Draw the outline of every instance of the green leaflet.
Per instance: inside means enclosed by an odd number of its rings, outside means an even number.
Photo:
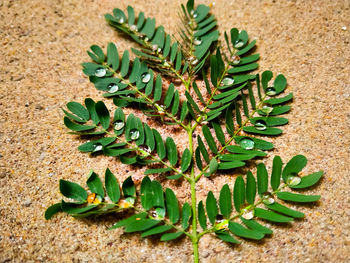
[[[229,230],[234,234],[240,237],[256,240],[259,240],[263,238],[264,236],[264,234],[258,231],[250,229],[245,228],[241,225],[237,223],[229,221]]]
[[[245,201],[245,184],[243,179],[242,176],[238,176],[240,177],[237,177],[234,185],[233,196],[234,205],[237,212],[240,212],[241,208],[241,206]]]
[[[120,191],[119,184],[116,178],[111,171],[107,168],[105,172],[105,180],[106,190],[107,194],[111,200],[111,201],[115,203],[119,201],[120,197]]]
[[[319,171],[311,174],[307,176],[301,177],[301,181],[299,184],[295,185],[289,185],[290,188],[300,189],[309,187],[314,185],[321,179],[323,175],[323,171]]]
[[[152,186],[151,181],[148,176],[145,176],[141,183],[141,202],[142,206],[145,210],[149,210],[153,205],[152,201],[153,197]]]
[[[271,186],[274,191],[277,190],[280,184],[282,168],[282,161],[280,157],[279,156],[275,156],[273,160],[273,164],[271,178],[270,184],[271,182]]]
[[[46,220],[48,220],[52,218],[56,213],[61,212],[62,212],[61,203],[62,202],[58,203],[52,205],[46,209],[45,214],[45,216],[44,214]]]
[[[146,231],[141,234],[141,238],[142,236],[143,238],[149,236],[158,234],[163,233],[171,229],[173,227],[166,225],[160,225],[162,226],[157,226]]]
[[[232,210],[232,204],[231,193],[228,185],[226,183],[222,188],[220,192],[219,203],[220,210],[222,215],[226,218],[229,218],[230,215]]]
[[[61,179],[59,183],[60,192],[66,197],[69,198],[71,198],[77,201],[85,201],[87,198],[87,193],[84,188],[77,184],[69,181],[63,180]]]
[[[306,165],[307,164],[307,160],[305,156],[301,155],[296,155],[298,156],[294,156],[286,165],[283,170],[282,175],[283,180],[286,182],[289,175],[295,175],[299,173]]]
[[[102,101],[98,101],[95,105],[96,112],[100,122],[103,128],[106,130],[109,128],[110,124],[110,115],[108,110],[104,103]]]
[[[263,163],[259,163],[257,166],[257,178],[258,192],[261,196],[262,195],[266,192],[267,192],[268,186],[268,174],[265,166]]]
[[[270,209],[271,210],[278,212],[287,216],[290,216],[294,218],[302,218],[305,216],[304,214],[300,212],[289,208],[280,204],[275,202],[276,203],[270,204],[266,204],[266,207]]]
[[[187,202],[185,203],[184,204],[182,208],[182,212],[181,225],[184,230],[186,230],[189,226],[189,220],[192,215],[192,211],[190,206]]]
[[[86,182],[89,188],[92,193],[95,193],[103,197],[104,195],[104,190],[103,185],[98,175],[92,171],[90,171],[90,175],[88,178],[87,182]]]
[[[260,232],[264,234],[271,234],[274,232],[268,228],[264,226],[263,226],[254,220],[250,219],[250,220],[245,219],[242,217],[240,217],[241,221],[249,228],[256,231]]]
[[[249,171],[247,174],[246,191],[246,199],[249,204],[254,204],[256,193],[256,182],[254,177],[252,173]]]
[[[215,233],[218,238],[226,242],[235,244],[239,244],[239,241],[238,241],[234,238],[226,231],[216,231]]]
[[[135,232],[144,231],[153,227],[158,224],[159,224],[160,221],[151,219],[141,219],[139,220],[133,221],[125,226],[125,227],[124,231],[127,233]]]
[[[207,212],[208,218],[211,224],[214,224],[216,220],[216,217],[218,214],[217,202],[212,192],[210,190],[207,196],[206,201]]]
[[[167,155],[169,161],[172,166],[173,166],[177,163],[178,159],[177,149],[176,145],[174,141],[171,137],[167,137],[165,145],[166,145]]]
[[[200,225],[203,230],[205,230],[207,227],[206,217],[203,203],[201,200],[198,204],[198,220]]]
[[[181,170],[182,172],[186,172],[186,171],[189,167],[191,163],[192,159],[190,151],[188,148],[186,148],[183,153],[181,160]]]
[[[274,213],[274,212],[259,208],[255,208],[254,211],[254,215],[259,218],[269,221],[273,222],[282,223],[289,222],[293,220],[293,218],[277,214],[278,213]]]
[[[277,195],[278,198],[285,201],[299,202],[303,203],[308,202],[315,202],[319,200],[320,199],[320,195],[308,195],[298,194],[287,192],[278,192]]]
[[[177,223],[177,222],[179,219],[180,218],[179,211],[178,201],[174,193],[171,189],[167,188],[165,191],[166,204],[166,208],[168,212],[168,216],[170,220],[173,224]]]

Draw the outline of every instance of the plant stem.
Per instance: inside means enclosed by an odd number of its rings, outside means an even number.
[[[194,262],[197,263],[199,262],[198,247],[198,241],[197,224],[197,220],[196,201],[196,182],[195,180],[193,171],[194,169],[192,168],[191,174],[191,178],[192,178],[190,182],[191,184],[191,191],[192,211],[192,242],[193,248]]]

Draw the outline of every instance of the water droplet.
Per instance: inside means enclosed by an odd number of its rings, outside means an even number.
[[[113,93],[117,92],[119,88],[117,84],[113,83],[112,83],[110,84],[109,84],[107,88],[109,93]]]
[[[244,209],[243,211],[244,211],[242,215],[243,218],[249,220],[253,218],[254,216],[254,211],[252,210],[248,210]]]
[[[273,108],[268,106],[264,106],[262,109],[262,113],[263,112],[266,114],[268,114],[272,112]]]
[[[118,131],[124,128],[125,124],[123,121],[117,121],[115,122],[114,123],[114,129]]]
[[[266,128],[266,122],[263,120],[257,120],[255,123],[255,128],[258,130],[262,130],[260,131],[266,130],[267,126]]]
[[[266,89],[266,93],[268,96],[272,96],[276,95],[276,90],[272,87],[270,87]]]
[[[193,45],[199,46],[197,45],[201,45],[202,41],[201,39],[197,38],[195,38],[193,43],[195,44]]]
[[[223,78],[222,83],[224,86],[229,86],[233,84],[234,83],[234,79],[232,77],[228,76],[227,76]]]
[[[140,154],[144,156],[148,156],[151,152],[151,148],[149,146],[145,145],[141,145],[140,147],[139,145]]]
[[[158,49],[158,45],[154,44],[152,46],[152,50],[155,51]]]
[[[102,68],[97,68],[95,72],[95,76],[98,77],[104,77],[106,74],[106,69],[101,67]]]
[[[165,59],[163,62],[163,66],[168,67],[170,67],[170,65]]]
[[[194,59],[196,60],[192,61],[192,63],[190,64],[195,65],[198,63],[198,59]]]
[[[273,197],[270,193],[266,193],[268,194],[264,194],[262,198],[263,198],[263,203],[269,205],[269,204],[273,204],[275,201]]]
[[[298,176],[288,176],[287,180],[287,184],[291,186],[294,186],[300,184],[301,180],[302,179]]]
[[[238,65],[240,62],[240,57],[238,56],[233,56],[231,57],[232,61],[233,66],[234,65]]]
[[[132,129],[130,132],[130,136],[131,140],[137,140],[139,138],[140,134],[140,132],[136,129]]]
[[[103,145],[99,143],[94,145],[93,146],[93,152],[97,152],[102,150],[103,149]]]
[[[236,41],[235,46],[233,47],[238,48],[239,48],[243,47],[244,43],[245,42],[240,41]]]
[[[148,83],[150,81],[151,77],[152,76],[148,73],[143,73],[141,76],[143,84],[144,83]]]
[[[239,145],[244,149],[249,150],[253,149],[255,144],[253,140],[249,138],[244,138],[239,141]]]
[[[138,30],[136,25],[131,25],[130,28],[131,31],[136,31],[137,33]]]

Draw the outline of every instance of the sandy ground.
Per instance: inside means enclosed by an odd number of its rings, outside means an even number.
[[[69,134],[63,125],[61,108],[70,100],[82,101],[86,96],[98,100],[100,95],[81,72],[80,63],[89,59],[85,52],[91,44],[98,44],[105,47],[109,41],[117,42],[120,51],[131,47],[130,43],[106,24],[103,15],[116,7],[124,9],[130,4],[150,17],[156,17],[158,25],[163,24],[168,32],[175,32],[180,1],[103,1],[64,0],[60,1],[0,1],[0,53],[1,59],[0,82],[0,184],[2,195],[0,202],[0,262],[191,262],[192,250],[189,241],[184,239],[174,243],[164,243],[151,239],[141,239],[139,235],[124,235],[122,230],[106,231],[114,219],[95,220],[77,220],[62,214],[47,222],[43,219],[43,213],[47,207],[61,198],[58,189],[58,179],[63,178],[84,184],[89,169],[93,168],[101,175],[107,166],[122,179],[130,175],[140,176],[143,172],[121,164],[113,159],[99,157],[91,158],[75,149],[82,142]],[[210,236],[203,238],[200,244],[202,262],[350,262],[349,106],[350,84],[350,16],[349,1],[216,1],[212,11],[217,17],[221,30],[228,30],[234,26],[248,31],[252,39],[257,39],[258,51],[261,55],[260,71],[269,69],[277,73],[282,72],[287,77],[290,89],[295,95],[293,110],[287,115],[291,123],[284,128],[285,134],[273,140],[277,148],[274,152],[286,160],[299,153],[306,155],[309,161],[306,172],[325,170],[325,175],[320,185],[311,192],[322,194],[322,199],[316,207],[303,206],[299,209],[306,214],[306,219],[294,222],[290,227],[273,226],[274,232],[273,236],[260,243],[244,242],[239,246],[230,246]],[[216,193],[225,181],[232,185],[234,176],[222,176],[212,180],[204,179],[199,182],[198,189],[204,193],[211,189]],[[186,186],[171,185],[181,197],[186,199]],[[181,142],[181,135],[175,135],[176,140]],[[271,164],[272,157],[265,162]]]

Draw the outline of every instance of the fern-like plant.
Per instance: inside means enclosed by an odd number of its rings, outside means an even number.
[[[305,176],[299,176],[307,161],[303,155],[296,155],[284,165],[279,156],[274,157],[270,175],[264,163],[257,164],[256,177],[249,171],[235,178],[233,189],[226,184],[220,189],[220,195],[215,197],[212,191],[208,192],[205,200],[197,201],[196,182],[205,178],[252,164],[250,160],[263,158],[275,146],[265,137],[280,135],[283,131],[278,127],[288,123],[287,119],[279,116],[288,112],[291,107],[287,104],[293,99],[293,93],[284,94],[287,84],[286,79],[281,73],[274,78],[272,72],[266,70],[261,74],[251,74],[258,66],[259,54],[254,52],[256,41],[249,41],[247,32],[232,28],[229,33],[224,33],[224,42],[220,41],[215,16],[210,13],[210,7],[203,5],[194,6],[194,0],[189,0],[185,6],[181,5],[181,25],[177,38],[165,33],[163,26],[156,27],[155,19],[146,18],[143,12],[136,15],[134,9],[128,5],[127,13],[115,8],[112,13],[104,16],[111,26],[127,35],[139,45],[138,49],[131,48],[136,57],[132,62],[128,50],[120,54],[113,43],[108,44],[106,54],[98,45],[93,45],[88,53],[93,62],[82,63],[83,71],[98,90],[104,91],[104,98],[112,98],[116,107],[112,116],[104,103],[87,98],[83,105],[77,102],[69,102],[64,110],[64,123],[71,132],[89,140],[77,148],[82,152],[117,157],[123,164],[147,166],[144,177],[139,188],[129,176],[121,185],[116,177],[108,168],[105,173],[104,184],[96,173],[91,171],[87,179],[88,192],[76,183],[60,180],[60,191],[67,199],[49,207],[44,215],[48,220],[56,213],[62,211],[75,217],[95,216],[125,211],[134,211],[133,215],[116,223],[111,229],[121,227],[127,232],[140,232],[142,237],[159,235],[161,241],[170,241],[185,235],[193,242],[194,262],[199,262],[198,242],[204,234],[212,234],[225,242],[240,243],[235,237],[258,240],[273,232],[259,221],[286,223],[296,218],[302,218],[305,214],[286,207],[284,202],[317,202],[321,196],[315,195],[306,195],[289,191],[311,187],[316,184],[323,175],[322,171]],[[133,114],[126,115],[122,109],[126,107],[139,109],[146,115],[165,125],[175,125],[188,136],[188,145],[180,154],[174,139],[170,136],[163,138],[160,132]],[[168,188],[164,190],[161,183],[150,178],[154,174],[160,174],[171,180],[184,180],[190,184],[191,202],[180,203],[172,189]]]

